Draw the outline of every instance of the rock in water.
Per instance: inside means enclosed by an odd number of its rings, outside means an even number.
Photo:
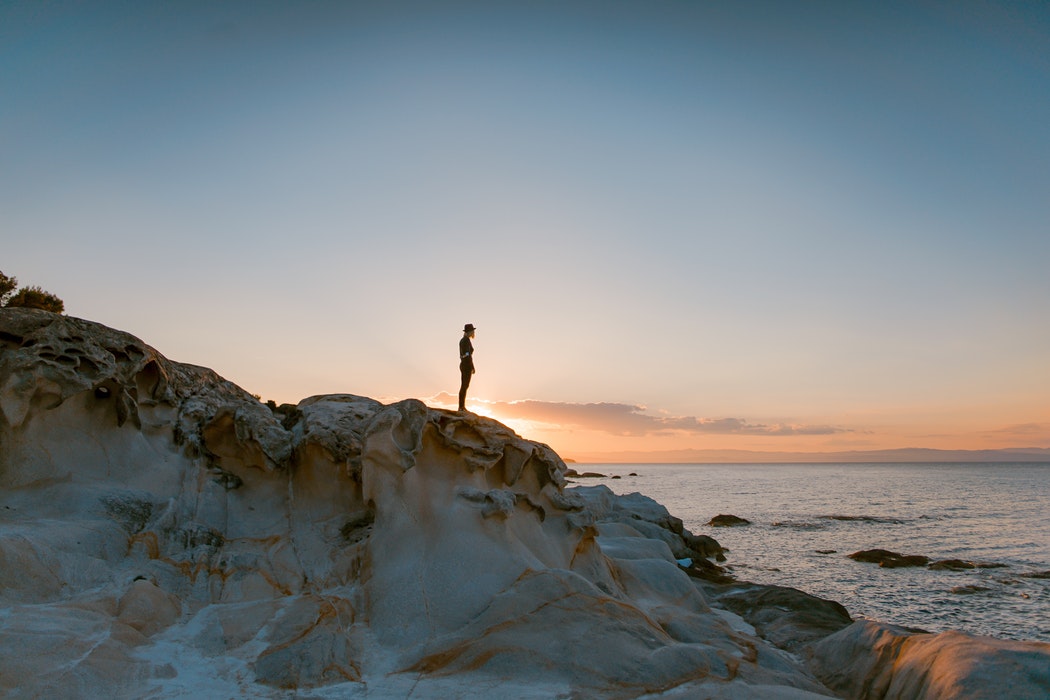
[[[664,692],[685,696],[808,697],[827,692],[805,669],[710,605],[675,559],[722,555],[716,541],[692,535],[660,505],[638,494],[619,498],[605,487],[565,489],[565,464],[549,447],[523,439],[491,419],[434,410],[413,399],[389,405],[354,395],[317,396],[274,410],[206,368],[172,362],[138,339],[95,323],[35,310],[0,309],[0,648],[19,651],[0,655],[0,695],[86,697],[281,697],[303,690],[325,697],[460,697],[476,688],[507,697],[601,696],[625,698]]]
[[[974,563],[957,559],[949,559],[945,560],[940,560],[929,564],[929,569],[934,570],[940,570],[959,571],[977,568]]]
[[[744,518],[730,514],[720,514],[713,517],[707,524],[708,525],[714,527],[728,527],[749,525],[750,521]]]
[[[880,567],[889,568],[899,568],[919,566],[926,566],[929,562],[929,558],[922,555],[904,555],[884,549],[874,549],[855,552],[847,556],[848,558],[865,563],[878,563]]]

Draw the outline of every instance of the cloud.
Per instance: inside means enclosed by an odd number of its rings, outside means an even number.
[[[1044,436],[1050,432],[1050,425],[1035,423],[1026,423],[1024,424],[1017,424],[994,430],[987,431],[988,434],[993,435],[1030,436]]]
[[[1050,446],[1050,424],[1033,422],[1029,423],[1011,425],[996,429],[985,431],[984,436],[998,444],[1020,444],[1032,446]]]
[[[649,414],[646,407],[619,403],[574,403],[520,400],[507,402],[482,402],[497,418],[525,420],[567,428],[600,431],[620,436],[636,437],[675,433],[768,436],[827,435],[854,431],[833,426],[776,423],[772,424],[753,423],[737,418],[701,418],[689,416],[670,416]],[[441,404],[456,400],[451,395],[441,394],[433,399]]]

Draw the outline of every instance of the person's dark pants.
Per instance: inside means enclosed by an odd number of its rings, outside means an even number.
[[[465,402],[467,390],[469,386],[473,372],[473,368],[469,367],[461,367],[461,385],[459,393],[459,411],[465,411]]]

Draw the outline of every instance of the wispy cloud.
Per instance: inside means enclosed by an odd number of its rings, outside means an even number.
[[[568,428],[598,431],[620,436],[636,437],[675,433],[768,436],[828,435],[854,431],[834,426],[785,423],[753,423],[737,418],[702,418],[690,416],[653,415],[643,406],[618,403],[574,403],[519,400],[507,402],[484,402],[485,406],[499,418],[525,420]],[[452,403],[456,398],[447,394],[440,394],[432,399],[439,403]]]
[[[1027,423],[1023,424],[1017,424],[994,430],[986,431],[991,435],[1030,436],[1044,436],[1050,432],[1050,425],[1037,423]]]
[[[1010,425],[997,429],[985,431],[984,435],[990,440],[999,445],[1013,445],[1050,447],[1050,424],[1034,422]]]

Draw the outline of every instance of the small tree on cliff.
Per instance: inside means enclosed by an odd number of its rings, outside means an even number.
[[[0,272],[0,307],[6,306],[8,300],[18,285],[17,278],[9,277]]]
[[[19,307],[40,309],[56,313],[64,313],[64,303],[59,297],[36,286],[23,287],[14,292],[18,285],[17,277],[9,277],[0,271],[0,307]]]

